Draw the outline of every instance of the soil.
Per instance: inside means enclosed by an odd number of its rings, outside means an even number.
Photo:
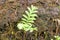
[[[54,20],[56,19],[60,19],[60,0],[0,0],[0,40],[49,40],[54,39],[55,40],[54,37],[56,35],[60,35],[60,28],[59,30],[60,26],[59,28],[60,25],[58,25],[58,20]],[[32,5],[33,5],[38,7],[38,11],[37,16],[38,14],[37,21],[36,19],[34,24],[38,29],[38,31],[35,31],[31,33],[29,32],[24,32],[23,30],[19,30],[16,26],[18,21],[20,21],[22,17],[22,16],[25,12],[26,11],[28,6],[30,7]]]

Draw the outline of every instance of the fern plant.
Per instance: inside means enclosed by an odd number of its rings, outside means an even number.
[[[37,27],[33,27],[34,20],[36,20],[35,16],[36,18],[37,16],[38,15],[34,13],[36,13],[38,8],[32,5],[30,6],[32,7],[27,7],[28,11],[25,11],[26,14],[24,14],[22,19],[20,23],[17,24],[18,29],[21,30],[21,29],[27,31],[33,32],[35,29],[37,32]]]

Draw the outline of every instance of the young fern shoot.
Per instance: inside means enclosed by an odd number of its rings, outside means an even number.
[[[36,13],[38,8],[32,5],[30,6],[32,7],[27,7],[28,11],[25,11],[26,14],[24,14],[22,19],[20,23],[17,24],[18,29],[21,30],[21,29],[25,31],[28,31],[33,32],[35,29],[37,32],[37,27],[33,27],[34,20],[36,20],[35,16],[36,18],[37,16],[38,15],[34,13]]]

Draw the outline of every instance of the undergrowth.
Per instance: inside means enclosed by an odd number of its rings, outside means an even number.
[[[23,18],[22,19],[17,25],[18,29],[21,30],[32,32],[35,30],[36,31],[37,31],[37,27],[33,27],[34,25],[33,24],[35,19],[36,21],[37,14],[36,13],[38,8],[32,5],[30,6],[32,7],[27,7],[28,11],[25,11],[26,14],[23,14]]]

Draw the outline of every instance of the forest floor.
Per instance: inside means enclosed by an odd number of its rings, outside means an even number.
[[[60,1],[58,0],[0,0],[0,40],[49,40],[54,39],[55,40],[54,37],[54,36],[58,35],[59,37],[60,33],[60,26],[59,28],[60,25],[58,25],[60,21]],[[31,5],[37,6],[38,7],[38,11],[37,16],[38,14],[37,21],[36,19],[34,25],[35,23],[35,25],[38,29],[38,31],[35,31],[31,33],[30,32],[26,32],[26,33],[22,30],[18,30],[18,28],[16,26],[17,22],[22,18],[23,13],[25,13],[25,11],[26,11],[28,6],[32,6]],[[58,20],[57,21],[57,19],[58,19]]]

